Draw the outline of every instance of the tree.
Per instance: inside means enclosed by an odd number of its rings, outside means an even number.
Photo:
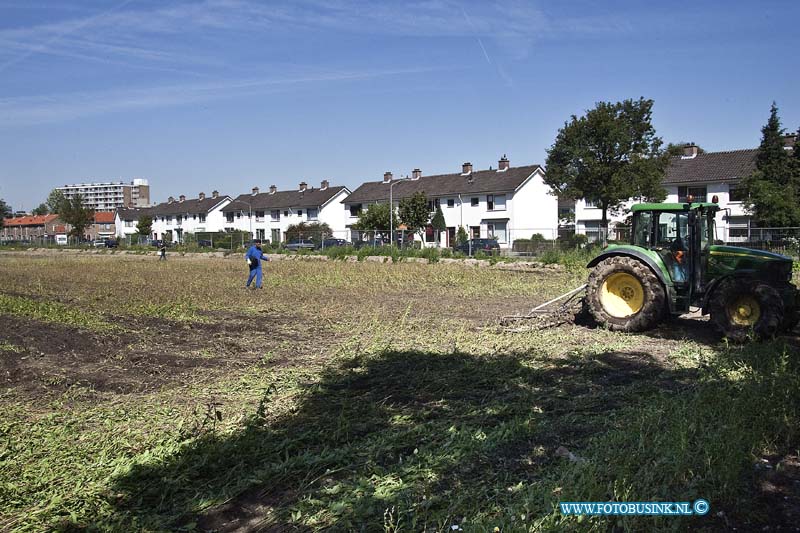
[[[407,227],[409,232],[419,232],[422,239],[424,229],[427,225],[430,219],[430,210],[428,206],[428,200],[424,192],[418,192],[410,197],[402,199],[398,205],[398,209],[400,221]]]
[[[67,207],[66,204],[66,199],[64,195],[61,191],[57,189],[53,189],[49,195],[46,202],[48,208],[50,213],[54,213],[60,214],[63,208]]]
[[[5,218],[12,216],[12,210],[10,206],[2,199],[0,199],[0,228],[4,227]]]
[[[618,209],[624,201],[631,199],[663,200],[667,195],[661,183],[669,160],[662,148],[662,140],[657,136],[651,122],[653,101],[641,98],[614,103],[599,102],[581,118],[574,116],[559,130],[556,140],[548,151],[546,176],[544,180],[558,196],[575,199],[583,198],[595,202],[602,210],[601,226],[605,237],[608,224],[607,214],[609,209]]]
[[[431,225],[435,233],[437,248],[439,245],[440,232],[446,230],[446,222],[442,211],[441,206],[437,206],[435,213],[431,221]]]
[[[328,238],[332,236],[332,231],[329,225],[325,223],[314,222],[314,223],[302,222],[288,226],[285,235],[286,240],[301,239],[310,239],[316,242],[321,242],[324,238]]]
[[[762,128],[762,140],[755,159],[756,169],[753,173],[741,181],[747,195],[744,205],[747,211],[753,215],[757,223],[763,227],[777,227],[796,226],[800,224],[800,172],[798,172],[796,163],[784,147],[783,137],[784,131],[781,127],[777,106],[773,101],[768,121]]]
[[[49,214],[49,209],[46,203],[41,203],[39,206],[32,210],[32,214],[38,216],[45,215]]]
[[[456,243],[460,246],[466,244],[469,239],[467,232],[463,226],[459,226],[456,236]]]
[[[373,230],[381,232],[388,232],[390,228],[390,211],[388,203],[380,203],[369,206],[367,210],[360,213],[358,221],[353,226],[354,230],[367,231]],[[396,213],[392,212],[392,226],[396,228],[399,223]]]
[[[70,201],[65,200],[59,209],[59,214],[63,222],[72,226],[72,228],[69,233],[71,236],[80,238],[84,236],[86,228],[92,224],[94,220],[94,210],[90,209],[83,205],[83,200],[81,195],[74,195]]]
[[[142,215],[138,220],[136,228],[139,235],[149,237],[152,231],[153,218],[148,215]]]

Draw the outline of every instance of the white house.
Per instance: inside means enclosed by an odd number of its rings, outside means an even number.
[[[167,201],[148,208],[134,209],[118,209],[115,220],[118,236],[123,237],[136,233],[139,218],[146,215],[152,218],[151,238],[165,240],[169,242],[181,242],[185,234],[205,233],[222,231],[225,225],[222,209],[231,202],[231,198],[214,191],[209,198],[202,191],[196,199],[187,199],[183,194],[176,200],[171,196]]]
[[[359,213],[377,203],[388,203],[391,191],[393,204],[422,191],[429,200],[432,214],[439,205],[444,215],[447,228],[438,239],[445,247],[454,245],[458,229],[463,226],[471,238],[496,238],[502,248],[511,248],[515,239],[528,238],[537,233],[554,240],[558,229],[558,200],[543,182],[544,170],[540,165],[513,167],[504,155],[496,170],[474,170],[471,163],[464,163],[459,173],[426,176],[418,169],[414,170],[410,178],[395,179],[391,172],[385,172],[383,181],[365,182],[357,188],[343,201],[349,229],[357,222]],[[432,228],[428,227],[425,233],[425,245],[431,245],[437,241]],[[357,231],[348,238],[358,239]]]
[[[256,239],[269,240],[274,243],[284,242],[287,228],[300,222],[313,223],[327,223],[336,237],[345,233],[346,215],[340,202],[351,192],[345,186],[330,186],[328,180],[323,180],[319,188],[309,187],[306,182],[301,182],[297,190],[279,191],[273,184],[266,193],[261,193],[258,187],[253,188],[251,194],[243,194],[224,207],[224,228],[251,232]]]

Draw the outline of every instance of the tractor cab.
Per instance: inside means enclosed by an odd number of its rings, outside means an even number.
[[[646,203],[633,205],[633,229],[631,233],[631,246],[648,250],[658,258],[658,263],[664,267],[675,292],[677,309],[684,310],[688,308],[693,296],[704,292],[710,247],[714,240],[714,220],[719,207],[714,203],[663,203],[657,204]]]

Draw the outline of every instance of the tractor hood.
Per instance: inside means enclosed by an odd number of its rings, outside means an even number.
[[[755,277],[771,281],[783,280],[790,281],[792,274],[792,258],[771,252],[740,247],[720,245],[712,245],[710,249],[707,270],[707,274],[712,278],[737,273],[746,273]]]
[[[772,252],[741,247],[722,245],[712,245],[710,248],[711,255],[722,256],[748,258],[757,261],[786,261],[791,263],[792,259],[784,255]]]

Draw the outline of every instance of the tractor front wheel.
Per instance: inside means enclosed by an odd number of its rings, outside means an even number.
[[[630,257],[619,256],[606,259],[597,264],[589,276],[587,290],[587,300],[590,313],[599,324],[615,331],[634,332],[643,331],[655,327],[662,319],[666,308],[664,288],[653,272],[642,262]]]
[[[780,331],[785,322],[783,301],[778,291],[767,283],[754,280],[730,278],[721,282],[714,292],[710,307],[711,321],[724,336],[735,342],[744,342],[753,337],[760,339],[770,338]]]

